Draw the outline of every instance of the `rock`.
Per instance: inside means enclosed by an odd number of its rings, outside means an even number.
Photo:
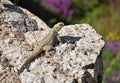
[[[24,32],[33,30],[37,30],[38,26],[37,27],[37,22],[35,20],[28,17],[26,16],[28,15],[21,14],[14,11],[10,11],[8,8],[8,10],[4,10],[1,14],[0,12],[0,17],[1,21],[0,19],[0,24],[4,22],[5,24],[5,22],[12,25],[16,31],[20,31],[19,30]]]
[[[43,54],[39,54],[44,56],[39,57],[32,62],[29,65],[20,75],[20,76],[22,83],[26,83],[35,82],[35,83],[44,81],[46,83],[50,82],[51,83],[73,83],[75,80],[75,83],[84,83],[88,82],[97,83],[101,83],[103,74],[103,67],[101,55],[101,52],[104,45],[104,41],[102,40],[102,36],[97,33],[90,25],[86,24],[76,24],[74,25],[68,25],[62,28],[62,29],[59,33],[60,36],[64,38],[65,38],[66,42],[55,47],[56,51],[54,56],[49,58],[45,57]],[[2,45],[6,44],[7,46],[7,47],[2,46],[3,51],[3,55],[1,56],[5,56],[12,59],[11,64],[12,65],[18,69],[19,69],[22,64],[29,56],[31,52],[25,50],[22,46],[22,44],[15,43],[19,41],[18,40],[14,40],[14,42],[8,46],[7,44],[9,43],[5,42],[3,43],[5,44],[0,43]],[[25,37],[27,42],[30,44],[34,42],[41,41],[41,39],[50,31],[46,30],[42,30],[44,31],[38,30],[36,31],[32,31],[25,33]],[[0,41],[4,41],[6,40],[2,40]],[[66,41],[71,41],[69,42]]]
[[[60,31],[59,34],[65,41],[64,43],[61,43],[54,48],[56,50],[53,50],[54,56],[50,56],[49,58],[44,56],[44,53],[42,53],[29,64],[25,69],[20,75],[17,75],[17,72],[24,62],[30,55],[31,51],[27,51],[24,47],[25,43],[31,44],[34,42],[38,42],[42,40],[47,34],[50,30],[47,25],[36,16],[35,16],[31,13],[25,9],[21,8],[19,9],[23,10],[23,12],[27,14],[27,18],[22,15],[25,15],[15,11],[13,12],[8,10],[6,11],[12,14],[13,13],[17,13],[15,19],[16,17],[17,21],[8,15],[7,14],[9,13],[4,13],[10,18],[4,18],[7,20],[7,19],[14,20],[13,24],[11,21],[2,21],[0,28],[2,31],[4,27],[5,29],[5,22],[10,25],[12,30],[19,27],[24,26],[24,29],[20,29],[23,30],[29,30],[26,32],[24,32],[24,40],[19,40],[14,36],[12,31],[7,31],[7,35],[3,34],[1,34],[6,36],[1,39],[0,40],[0,51],[3,53],[0,53],[1,57],[5,57],[10,60],[9,61],[8,65],[11,65],[3,68],[2,63],[1,61],[0,64],[0,82],[2,79],[2,82],[3,83],[7,80],[11,81],[14,77],[16,79],[15,83],[65,83],[102,83],[103,70],[102,57],[102,49],[105,43],[102,38],[102,36],[95,31],[89,24],[77,24],[64,26]],[[33,26],[30,22],[30,26],[26,26],[20,24],[25,22],[26,20],[29,25],[29,21],[33,20],[34,17],[34,21]],[[38,29],[40,30],[32,30],[37,27],[36,26],[40,27]],[[16,26],[14,26],[14,22],[15,22],[16,22]],[[44,26],[41,28],[44,30],[41,30],[40,26]],[[0,21],[2,17],[0,14]],[[3,81],[2,78],[4,77],[5,78]],[[23,16],[24,17],[22,19],[21,16]],[[1,14],[5,12],[6,10],[4,12],[0,13]],[[16,81],[17,79],[19,81],[17,82]],[[8,28],[7,25],[6,28]]]
[[[46,25],[47,24],[43,22],[40,18],[36,16],[26,9],[20,7],[20,10],[21,8],[23,12],[27,15],[28,15],[29,18],[33,19],[37,22],[38,28],[38,29],[42,30],[40,29],[48,29],[50,28]]]
[[[15,73],[11,73],[7,70],[3,72],[3,73],[2,75],[0,70],[0,83],[22,83],[20,79],[19,75],[18,75]]]
[[[27,10],[23,8],[16,6],[13,4],[8,0],[3,0],[4,2],[5,3],[7,3],[9,1],[10,4],[5,4],[4,4],[5,8],[6,9],[1,9],[0,7],[1,12],[0,13],[0,25],[4,23],[8,23],[9,24],[15,28],[15,30],[20,31],[20,30],[25,32],[29,31],[33,31],[34,30],[48,28],[48,26],[39,18]],[[8,1],[6,2],[4,1]]]

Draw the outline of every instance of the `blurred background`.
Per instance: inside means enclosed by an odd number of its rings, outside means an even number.
[[[96,31],[102,35],[106,43],[105,47],[104,47],[102,55],[103,59],[104,67],[104,76],[103,83],[120,83],[120,0],[10,0],[17,5],[21,6],[27,9],[33,13],[41,18],[44,22],[51,27],[57,22],[61,21],[65,22],[66,26],[68,24],[87,23],[91,25]]]

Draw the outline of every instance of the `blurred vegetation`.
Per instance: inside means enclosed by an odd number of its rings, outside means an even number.
[[[21,6],[29,10],[33,13],[38,16],[44,21],[51,27],[55,23],[59,21],[62,21],[66,23],[64,24],[70,24],[83,23],[87,23],[93,26],[96,30],[98,32],[101,34],[106,42],[106,44],[103,50],[103,54],[104,70],[104,78],[103,83],[120,83],[120,64],[119,66],[120,60],[120,21],[120,0],[11,0],[17,5]]]

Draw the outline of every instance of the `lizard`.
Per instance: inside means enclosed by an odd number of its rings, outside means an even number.
[[[61,42],[59,35],[58,37],[58,32],[64,25],[64,23],[62,22],[57,22],[59,23],[55,24],[47,36],[43,38],[40,42],[37,43],[35,42],[31,44],[30,49],[32,48],[32,52],[28,58],[23,64],[19,70],[18,73],[19,74],[24,70],[26,65],[29,63],[42,52],[45,51],[45,54],[48,54],[49,52],[53,47],[56,43],[56,42],[60,41],[58,42]]]

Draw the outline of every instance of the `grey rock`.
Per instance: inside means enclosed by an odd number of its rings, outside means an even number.
[[[5,66],[4,68],[2,62],[0,65],[0,81],[3,83],[7,80],[9,82],[10,82],[15,78],[16,78],[15,83],[16,83],[16,81],[24,83],[102,83],[103,74],[102,53],[102,49],[105,43],[103,40],[102,36],[95,31],[89,24],[77,24],[64,26],[59,33],[60,36],[65,40],[64,43],[60,43],[55,47],[53,48],[56,49],[51,51],[54,53],[54,56],[46,57],[43,52],[37,58],[27,65],[24,71],[19,75],[17,75],[17,72],[24,62],[30,55],[32,51],[27,51],[24,47],[24,45],[28,44],[32,44],[34,42],[38,42],[40,41],[49,33],[50,29],[43,21],[36,16],[35,16],[27,10],[19,7],[26,15],[15,11],[14,9],[9,10],[5,10],[0,13],[0,26],[1,32],[5,31],[2,35],[5,35],[5,37],[0,38],[0,45],[1,57],[5,57],[8,59],[9,63],[6,64],[10,65],[12,66]],[[25,39],[25,40],[21,41],[15,38],[15,34],[11,31],[6,31],[5,27],[6,28],[10,27],[10,26],[13,31],[18,30],[25,31],[24,35]],[[5,26],[7,25],[11,25],[9,26]],[[40,30],[35,30],[38,29]],[[6,79],[1,79],[4,78]],[[1,33],[0,34],[1,37]]]
[[[73,41],[72,43],[68,42],[66,42],[63,44],[59,44],[59,45],[55,47],[54,56],[52,56],[49,58],[45,57],[44,54],[39,54],[42,56],[40,57],[39,57],[29,64],[26,68],[20,75],[20,76],[22,83],[31,83],[29,82],[38,83],[44,82],[47,83],[76,83],[76,82],[80,83],[91,82],[95,83],[99,81],[99,83],[103,82],[102,81],[103,71],[103,66],[101,56],[101,52],[104,45],[104,41],[102,40],[102,36],[97,33],[90,25],[86,24],[76,24],[74,25],[70,25],[63,27],[59,34],[62,37],[67,39],[64,40],[69,41]],[[3,51],[3,55],[1,56],[5,56],[11,59],[11,60],[10,64],[14,66],[12,67],[19,69],[20,67],[29,56],[31,52],[30,51],[26,51],[25,48],[22,47],[23,42],[20,44],[16,43],[20,41],[16,40],[13,40],[15,41],[11,44],[8,44],[8,42],[4,42],[7,40],[2,40],[0,41],[5,41],[0,43]],[[33,42],[41,41],[41,39],[50,31],[46,29],[47,30],[42,30],[32,31],[25,33],[26,40],[24,40],[30,44]]]
[[[0,24],[3,23],[7,23],[12,24],[10,25],[14,27],[16,31],[23,31],[24,32],[36,30],[38,29],[37,22],[33,19],[29,18],[27,15],[18,13],[14,11],[12,11],[8,9],[9,10],[5,10],[1,13],[0,14]]]
[[[36,74],[34,75],[39,74],[33,78],[35,79],[42,78],[46,83],[50,82],[51,83],[77,83],[75,82],[82,83],[90,82],[95,83],[100,83],[102,82],[103,70],[102,65],[103,67],[102,60],[102,59],[97,57],[101,57],[101,52],[105,42],[102,40],[102,36],[97,33],[90,25],[86,24],[77,24],[73,25],[68,25],[62,28],[62,29],[59,33],[60,36],[64,38],[65,38],[66,41],[71,41],[72,39],[72,43],[70,42],[65,42],[64,44],[60,44],[54,48],[56,49],[54,56],[50,58],[46,58],[43,54],[39,54],[41,55],[41,57],[32,62],[28,68],[20,75],[23,81],[26,80],[23,78],[31,79],[31,77],[29,77],[25,76],[25,73],[32,73]],[[40,34],[44,31],[33,31],[35,32],[25,33],[28,43],[31,44],[31,43],[36,41],[40,41],[43,34]],[[39,80],[34,80],[34,82],[37,82]],[[48,33],[47,29],[45,32]],[[30,72],[26,71],[29,70]],[[32,41],[29,41],[30,40]],[[87,72],[89,73],[86,73]],[[86,78],[87,77],[89,78]],[[100,78],[97,78],[98,77]]]

